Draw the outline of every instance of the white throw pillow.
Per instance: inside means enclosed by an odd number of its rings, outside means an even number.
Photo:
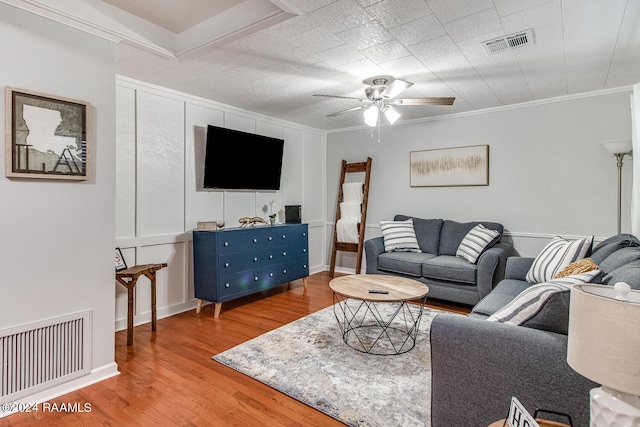
[[[526,280],[530,283],[542,283],[551,280],[564,268],[571,263],[587,256],[592,247],[593,239],[593,235],[579,240],[571,241],[559,237],[552,240],[540,253],[534,261],[526,276]]]
[[[593,270],[588,272],[567,276],[557,279],[551,280],[547,282],[533,285],[524,290],[510,302],[490,316],[486,321],[492,321],[516,325],[522,325],[539,313],[550,298],[558,293],[569,291],[573,285],[587,283],[599,274],[601,270]]]
[[[401,251],[406,252],[421,252],[420,248],[418,244],[413,225],[413,219],[411,218],[404,221],[380,221],[380,227],[384,240],[385,252]]]
[[[498,241],[500,237],[500,232],[486,228],[482,224],[478,224],[468,232],[461,242],[456,252],[456,256],[464,258],[471,263],[475,264],[482,253]]]

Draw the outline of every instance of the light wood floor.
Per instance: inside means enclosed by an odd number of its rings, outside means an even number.
[[[90,403],[92,412],[76,413],[21,413],[0,419],[0,426],[163,426],[168,425],[191,426],[341,426],[342,424],[320,412],[212,360],[211,356],[292,321],[331,305],[332,301],[328,272],[320,272],[309,277],[307,291],[299,280],[272,290],[223,304],[221,318],[213,319],[213,305],[205,306],[199,315],[194,310],[159,320],[156,334],[151,333],[149,323],[135,328],[133,346],[126,347],[126,331],[116,332],[115,358],[121,374],[115,377],[52,400],[56,404]],[[430,301],[430,306],[468,314],[469,308]]]

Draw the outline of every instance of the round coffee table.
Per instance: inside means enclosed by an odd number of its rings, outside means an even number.
[[[331,280],[329,285],[333,292],[334,305],[333,310],[343,336],[343,341],[352,348],[363,353],[382,355],[395,355],[409,352],[415,345],[420,321],[429,288],[423,283],[410,279],[395,276],[371,274],[361,274],[337,277]],[[409,304],[410,301],[417,301],[417,304]]]

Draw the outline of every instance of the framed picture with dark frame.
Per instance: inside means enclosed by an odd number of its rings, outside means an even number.
[[[10,178],[32,178],[66,180],[87,180],[90,176],[90,103],[82,101],[58,97],[16,88],[6,87],[5,92],[5,146],[5,175]]]
[[[123,256],[121,252],[120,248],[115,248],[115,268],[116,272],[121,271],[127,269],[127,265]]]

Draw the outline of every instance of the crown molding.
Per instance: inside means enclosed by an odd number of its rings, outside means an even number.
[[[179,34],[172,32],[104,2],[95,0],[71,1],[65,0],[0,0],[1,2],[9,5],[115,43],[123,42],[166,58],[175,59],[182,59],[207,47],[233,41],[250,35],[300,14],[298,10],[279,0],[248,0]]]

